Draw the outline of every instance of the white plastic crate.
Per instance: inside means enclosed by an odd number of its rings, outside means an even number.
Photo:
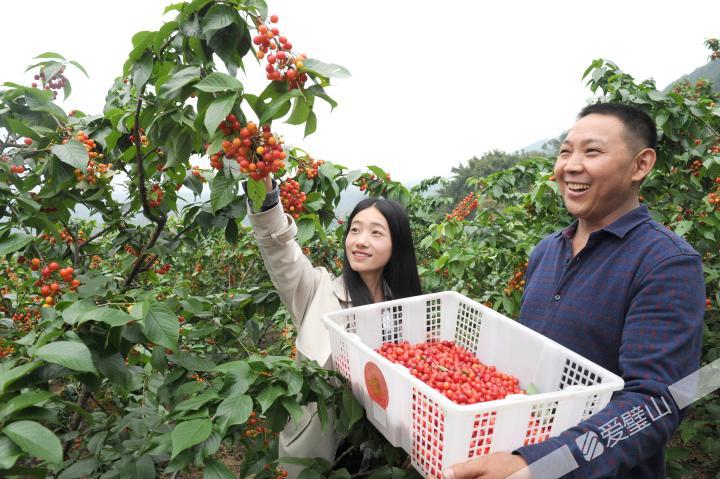
[[[477,456],[499,451],[510,451],[522,445],[536,443],[570,428],[605,407],[613,392],[623,388],[625,382],[618,376],[521,324],[456,292],[442,292],[352,308],[324,315],[323,320],[329,332],[335,369],[348,379],[355,395],[365,408],[369,419],[393,445],[401,447],[411,455],[413,466],[425,476],[438,476],[444,468]],[[406,341],[414,345],[433,340],[450,340],[474,353],[481,362],[518,378],[522,389],[533,383],[540,393],[531,395],[511,395],[504,399],[469,405],[459,405],[412,375],[404,366],[392,363],[374,350],[386,342]],[[388,394],[371,399],[365,377],[376,383],[373,388],[386,389]]]

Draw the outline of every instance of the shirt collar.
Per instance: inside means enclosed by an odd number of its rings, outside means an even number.
[[[646,205],[643,204],[627,213],[617,220],[599,231],[604,231],[614,235],[619,238],[623,238],[626,234],[637,226],[651,219],[649,211]],[[577,228],[578,220],[576,219],[569,227],[556,233],[555,237],[559,237],[562,235],[569,239],[573,236]],[[594,231],[593,235],[599,233]]]

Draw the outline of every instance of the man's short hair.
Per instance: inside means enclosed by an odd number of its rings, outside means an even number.
[[[578,116],[578,120],[590,114],[597,114],[613,116],[620,120],[623,123],[628,144],[639,146],[640,149],[647,148],[657,149],[657,131],[656,126],[652,118],[642,110],[634,106],[620,103],[611,103],[597,103],[588,105],[582,109]]]

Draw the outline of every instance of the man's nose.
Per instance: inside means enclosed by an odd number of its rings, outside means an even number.
[[[572,153],[566,160],[563,170],[573,172],[581,171],[583,167],[583,164],[581,156],[579,153]]]

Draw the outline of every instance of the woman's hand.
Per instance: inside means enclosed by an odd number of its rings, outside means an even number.
[[[263,180],[265,187],[266,193],[269,193],[273,191],[273,180],[270,172],[263,178]]]

